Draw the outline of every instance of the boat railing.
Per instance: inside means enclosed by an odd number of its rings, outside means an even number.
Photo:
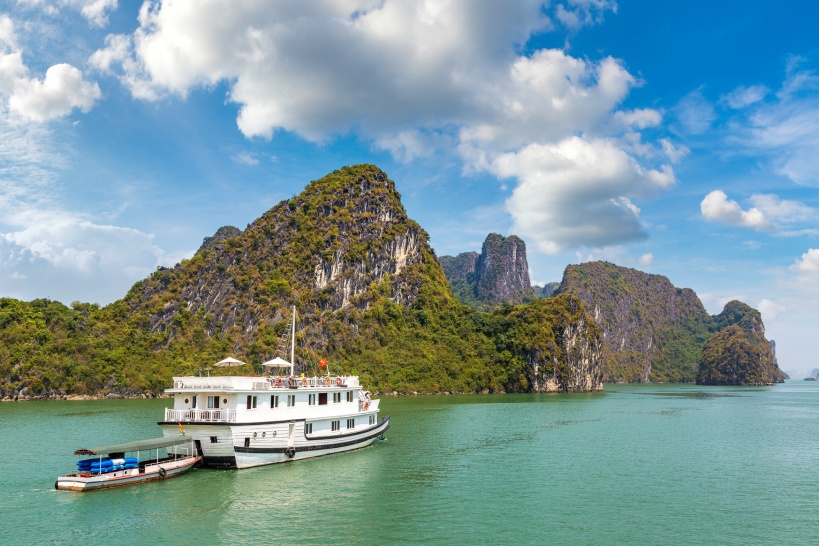
[[[316,388],[320,387],[331,388],[339,387],[354,388],[359,386],[358,376],[315,376],[311,377],[279,376],[268,377],[267,385],[261,382],[253,382],[253,390],[269,390],[272,388],[287,388],[291,387],[298,388]]]
[[[235,422],[237,417],[236,409],[179,409],[165,408],[165,421],[208,422]]]
[[[174,384],[171,390],[202,391],[270,390],[276,388],[287,388],[292,385],[295,389],[308,387],[317,388],[321,387],[328,388],[356,388],[360,386],[358,376],[314,376],[310,377],[292,376],[270,376],[266,377],[252,376],[193,377],[174,377]]]
[[[378,411],[379,402],[378,398],[374,400],[358,400],[359,412],[368,411]]]

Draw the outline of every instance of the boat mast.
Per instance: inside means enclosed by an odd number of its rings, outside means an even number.
[[[296,310],[294,304],[292,312],[291,339],[291,362],[292,366],[291,367],[291,376],[293,376],[295,371],[294,349],[295,341],[295,324]]]

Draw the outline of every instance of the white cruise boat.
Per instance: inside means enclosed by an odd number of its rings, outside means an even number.
[[[389,416],[379,420],[379,400],[371,400],[369,392],[362,389],[357,376],[331,376],[295,377],[291,363],[279,358],[263,363],[272,373],[267,376],[201,376],[174,377],[174,387],[165,391],[174,397],[174,408],[166,408],[164,420],[159,422],[165,436],[178,436],[180,431],[194,440],[196,451],[202,458],[202,465],[219,468],[244,468],[303,459],[367,447],[383,435],[389,427]],[[232,358],[226,358],[215,366],[237,366],[245,363]],[[295,309],[292,329],[292,340],[295,336]],[[294,361],[294,348],[291,341],[291,360]]]

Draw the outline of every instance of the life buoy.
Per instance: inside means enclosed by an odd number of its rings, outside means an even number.
[[[277,377],[276,376],[275,383],[275,387],[281,387],[281,378]]]
[[[160,466],[159,473],[160,478],[165,478],[167,473],[165,469],[161,467]]]
[[[301,383],[303,387],[306,387],[307,385],[307,379],[306,377],[302,377],[301,379]]]
[[[341,386],[342,384],[342,379],[339,377],[337,377],[336,380],[336,384],[337,386]]]
[[[330,387],[331,381],[330,377],[326,377],[325,380],[325,385]]]

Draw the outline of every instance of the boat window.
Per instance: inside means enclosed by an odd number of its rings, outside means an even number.
[[[353,392],[351,391],[347,391],[346,394],[346,401],[349,402],[353,402]]]
[[[218,438],[215,436],[211,436],[210,438],[210,442],[213,443],[217,443]]]
[[[287,407],[294,407],[295,405],[295,395],[288,395],[287,400]]]
[[[197,397],[198,396],[194,395],[192,397],[192,402],[191,406],[194,410],[196,408],[197,402]]]
[[[279,404],[279,396],[277,395],[271,395],[271,408],[277,408]]]
[[[341,399],[341,393],[339,392],[334,392],[333,395],[333,403],[340,403]]]
[[[312,393],[314,394],[309,394],[308,399],[309,406],[310,405],[316,405],[316,394]]]
[[[305,426],[305,434],[312,434],[313,430],[313,424],[311,423],[306,423]]]
[[[208,396],[208,409],[218,409],[220,405],[220,400],[219,396]]]
[[[374,415],[370,415],[369,418],[369,423],[370,425],[375,424],[375,417]]]
[[[319,397],[318,404],[321,405],[327,405],[328,401],[328,396],[326,392],[322,393],[319,393]]]
[[[247,403],[246,405],[247,409],[255,409],[257,406],[257,396],[249,395],[247,397]]]
[[[333,421],[332,422],[332,431],[336,431],[340,430],[340,422],[339,420],[335,420]]]
[[[244,447],[250,447],[250,438],[248,437],[247,436],[244,440]]]
[[[353,418],[349,419],[347,419],[347,429],[351,429],[355,428],[355,419]]]

